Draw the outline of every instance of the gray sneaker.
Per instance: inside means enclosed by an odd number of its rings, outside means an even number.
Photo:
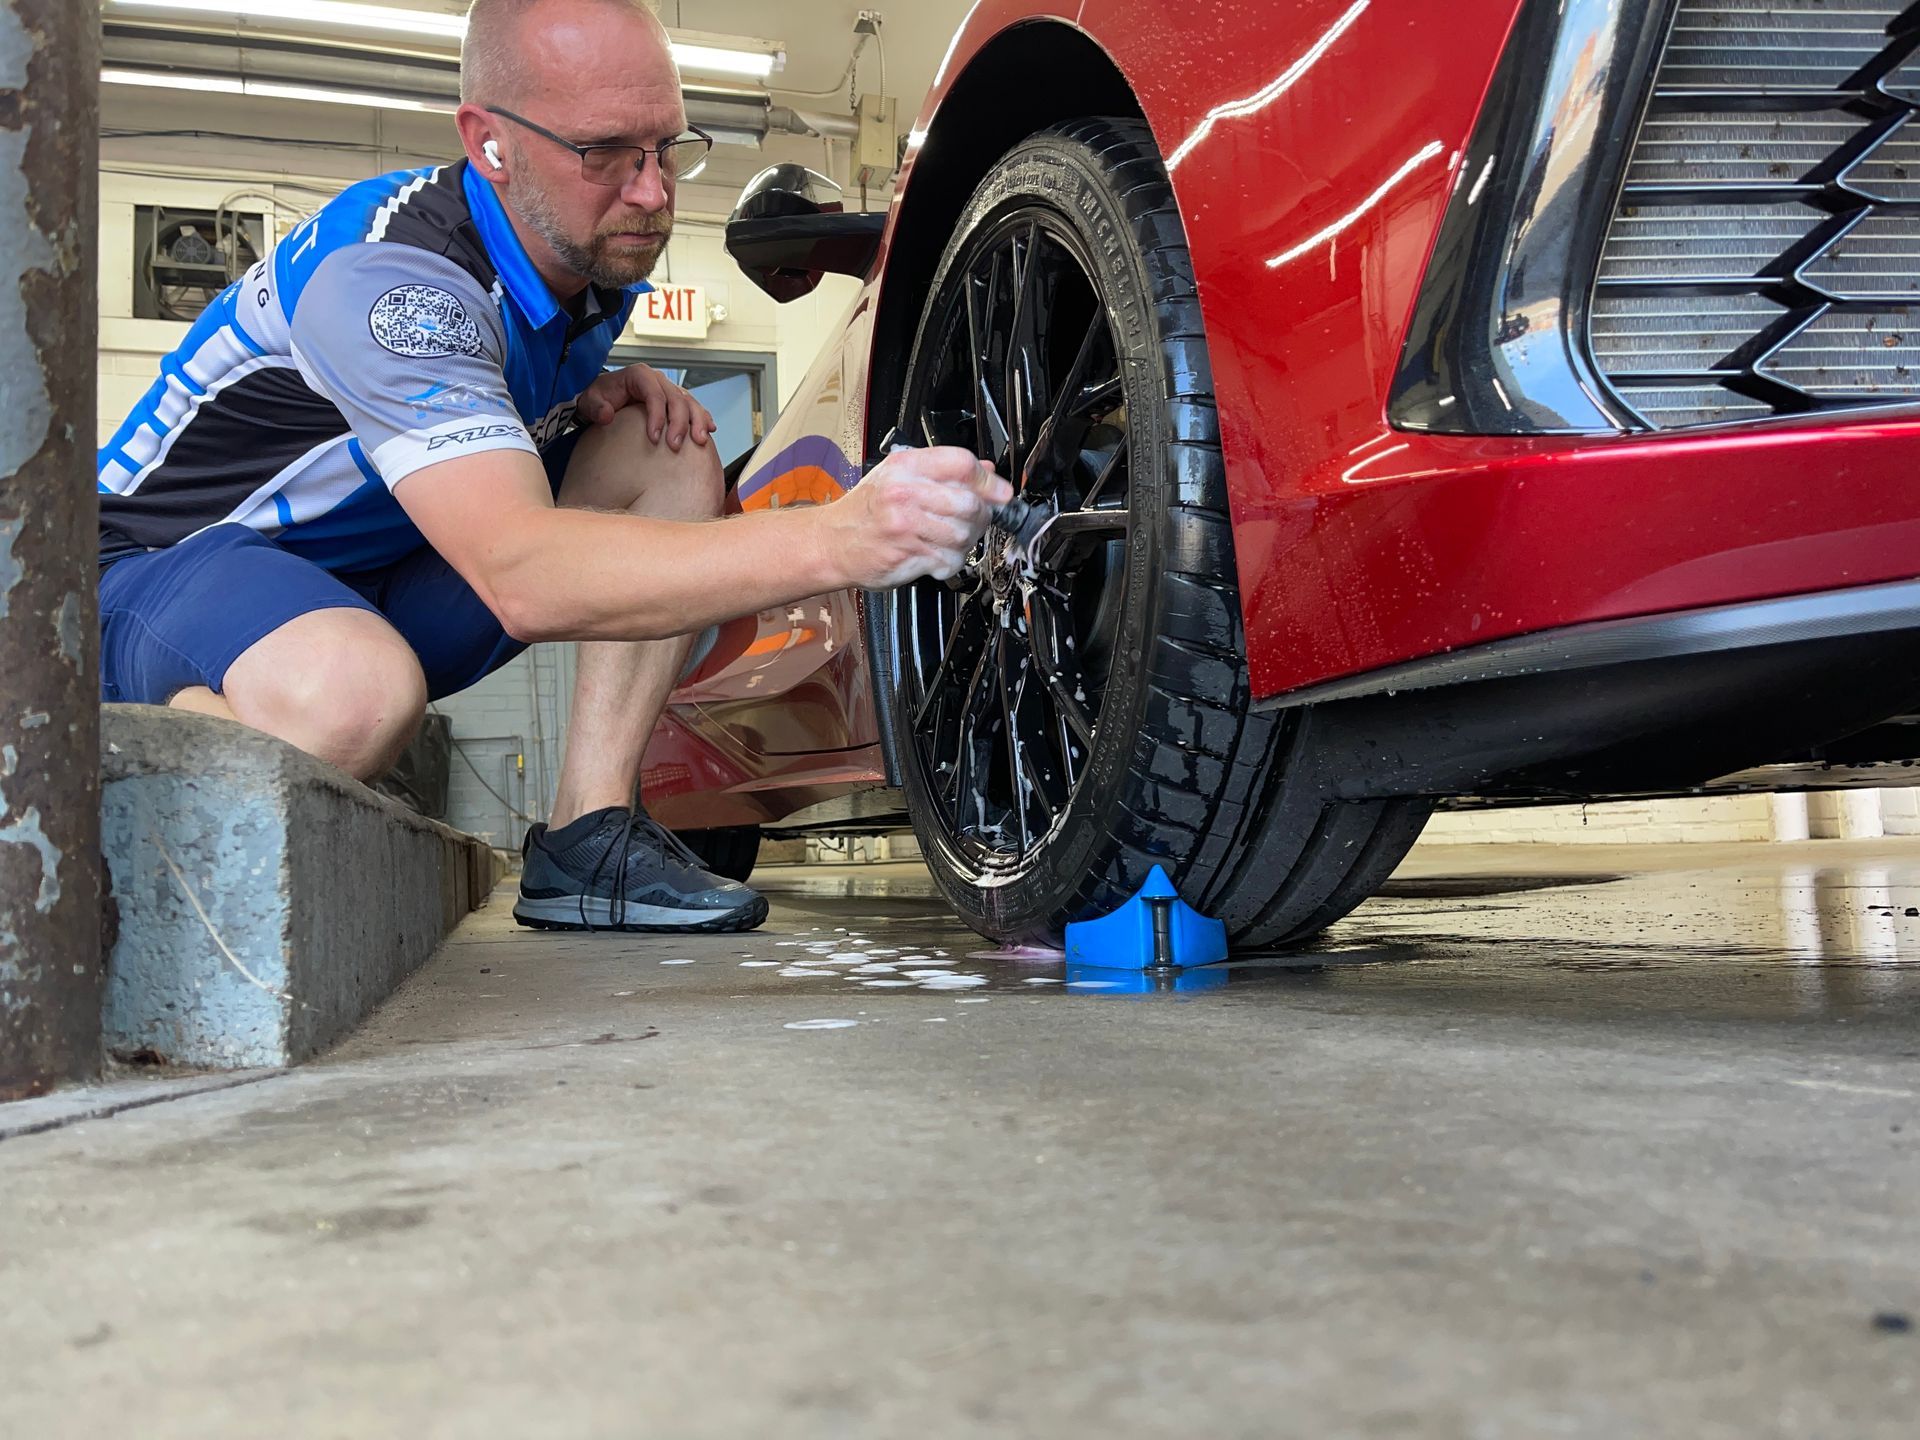
[[[539,929],[678,933],[748,931],[760,925],[768,916],[769,902],[751,887],[708,873],[689,849],[642,810],[610,808],[584,816],[555,832],[537,824],[527,836],[519,898],[512,913],[520,924]]]

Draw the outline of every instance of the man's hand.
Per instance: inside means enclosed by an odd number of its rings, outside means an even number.
[[[1013,486],[970,452],[954,446],[898,451],[886,459],[846,496],[809,514],[817,519],[829,563],[845,577],[844,584],[869,589],[887,589],[927,575],[945,579],[959,572],[972,548],[989,526],[992,509],[1007,502],[1014,495]]]
[[[697,445],[706,446],[716,426],[712,415],[683,388],[665,379],[659,372],[641,363],[599,376],[577,398],[578,417],[583,424],[602,425],[609,423],[620,409],[638,404],[648,416],[647,432],[652,443],[659,444],[663,438],[670,449],[677,452],[690,434]]]

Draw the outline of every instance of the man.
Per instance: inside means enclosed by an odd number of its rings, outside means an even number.
[[[956,570],[1012,487],[962,450],[901,452],[831,506],[722,518],[723,480],[706,410],[644,365],[603,376],[602,365],[671,233],[676,184],[703,160],[710,141],[689,128],[666,33],[641,0],[475,0],[462,59],[461,163],[367,181],[338,196],[211,305],[99,458],[103,699],[167,705],[237,719],[369,779],[387,769],[415,731],[429,699],[466,687],[538,640],[582,641],[568,750],[550,822],[531,833],[516,917],[543,927],[721,931],[752,928],[766,917],[764,898],[707,872],[636,805],[639,760],[697,633],[717,622],[846,586],[883,587]]]

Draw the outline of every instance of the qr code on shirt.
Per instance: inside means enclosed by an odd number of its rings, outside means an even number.
[[[406,285],[389,290],[376,301],[369,316],[370,331],[379,344],[395,354],[411,358],[432,358],[459,355],[479,356],[485,353],[478,327],[458,299],[450,293],[432,286]]]

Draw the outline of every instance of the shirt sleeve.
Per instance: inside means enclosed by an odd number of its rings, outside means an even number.
[[[417,470],[447,460],[494,450],[519,450],[537,456],[539,451],[514,403],[504,375],[505,330],[495,304],[472,275],[441,255],[391,243],[349,244],[325,259],[302,291],[291,324],[292,355],[307,385],[338,407],[388,489]]]

